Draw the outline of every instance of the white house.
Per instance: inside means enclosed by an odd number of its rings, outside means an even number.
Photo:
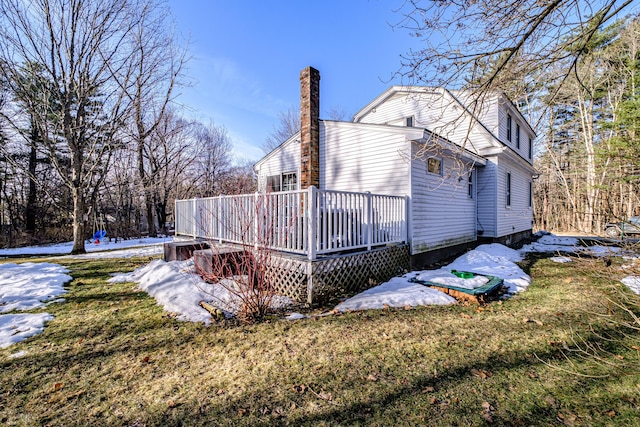
[[[486,97],[480,102],[472,102],[466,92],[456,92],[441,88],[392,86],[357,113],[351,121],[319,120],[319,71],[309,67],[301,72],[301,130],[255,164],[260,188],[274,192],[303,189],[313,185],[319,189],[401,195],[407,198],[408,241],[413,265],[419,266],[482,241],[498,241],[509,245],[531,235],[533,221],[532,180],[536,173],[533,167],[532,144],[535,133],[516,107],[504,94],[498,93]]]

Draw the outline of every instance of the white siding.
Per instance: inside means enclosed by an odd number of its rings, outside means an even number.
[[[300,178],[300,147],[299,138],[292,138],[265,158],[261,162],[257,171],[259,188],[264,190],[266,183],[266,179],[268,176],[291,172],[296,172],[298,179],[298,186]]]
[[[387,126],[375,126],[351,123],[323,121],[320,127],[320,162],[321,166],[320,187],[326,189],[363,192],[367,191],[378,194],[409,195],[409,157],[406,133],[407,129]]]
[[[531,176],[530,172],[517,164],[517,163],[503,157],[499,161],[498,165],[497,188],[498,203],[497,204],[497,225],[498,235],[495,237],[500,237],[532,229],[532,222],[533,216],[532,209],[529,205],[529,183],[531,180]],[[506,189],[507,177],[507,173],[511,173],[511,205],[507,207]]]
[[[469,130],[471,117],[458,102],[448,92],[438,89],[409,93],[405,92],[396,93],[392,96],[358,119],[360,123],[368,123],[403,125],[406,117],[414,116],[414,127],[427,129],[473,152],[478,153],[487,148],[494,147],[495,143],[490,133],[477,123]],[[497,119],[493,121],[497,124]]]
[[[505,100],[501,100],[496,111],[498,112],[499,126],[499,130],[496,134],[502,143],[503,143],[509,147],[532,165],[533,161],[528,155],[529,149],[529,137],[533,140],[535,136],[530,131],[528,126],[520,114],[511,103]],[[510,114],[512,118],[512,137],[511,141],[508,141],[507,136],[507,129],[508,115]],[[520,148],[517,147],[517,137],[516,133],[519,124],[520,128]]]
[[[477,221],[479,233],[482,230],[482,237],[497,237],[496,211],[497,195],[496,182],[498,171],[497,159],[493,157],[488,159],[486,166],[478,168],[477,176],[478,210],[478,217]]]
[[[426,161],[414,159],[411,163],[411,180],[412,184],[411,207],[411,254],[417,254],[436,249],[473,241],[476,239],[476,205],[477,195],[473,198],[468,197],[468,188],[467,171],[472,166],[466,163],[462,171],[458,163],[455,167],[451,157],[443,153],[433,156],[443,159],[443,176],[427,173]],[[413,153],[418,149],[417,145],[413,144]]]

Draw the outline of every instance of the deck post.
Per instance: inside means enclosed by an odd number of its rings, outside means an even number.
[[[404,219],[403,236],[403,240],[406,244],[407,243],[409,242],[409,238],[410,210],[410,196],[406,194],[404,202]]]
[[[257,190],[254,194],[254,208],[252,213],[251,213],[254,219],[253,227],[253,231],[254,249],[258,250],[259,246],[259,222],[260,220],[259,216],[261,215],[261,210],[259,206],[259,194],[260,194]],[[266,243],[265,241],[261,243]]]
[[[313,263],[310,261],[306,263],[307,288],[307,304],[312,305],[313,303],[314,280],[313,275]]]
[[[371,192],[366,192],[366,216],[365,216],[367,223],[367,250],[370,251],[372,247],[373,233],[373,226],[372,197]]]
[[[217,216],[216,221],[216,231],[218,239],[218,241],[221,245],[222,241],[222,206],[223,198],[221,194],[217,197],[218,201],[216,211]]]
[[[318,196],[316,187],[312,185],[313,186],[308,187],[308,197],[309,201],[307,211],[309,216],[308,227],[308,259],[313,262],[316,258],[317,223],[318,201]]]
[[[194,198],[193,201],[193,238],[197,240],[197,224],[198,220],[197,205],[197,198]]]

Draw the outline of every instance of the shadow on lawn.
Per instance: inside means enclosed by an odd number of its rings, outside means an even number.
[[[529,348],[527,354],[520,352],[510,352],[472,361],[439,371],[436,377],[431,371],[412,378],[405,384],[390,383],[380,397],[369,396],[356,389],[367,386],[367,379],[353,379],[345,382],[345,390],[331,389],[337,380],[330,368],[321,370],[327,373],[320,377],[315,373],[309,372],[312,382],[306,384],[317,393],[327,386],[335,399],[331,401],[323,400],[313,392],[300,393],[293,389],[295,384],[279,383],[278,387],[289,391],[286,400],[274,401],[268,390],[248,393],[222,404],[211,399],[204,405],[202,396],[194,397],[162,414],[155,413],[143,421],[151,425],[181,425],[188,419],[188,425],[309,425],[357,425],[380,424],[396,418],[399,425],[415,425],[423,415],[425,425],[448,425],[454,420],[461,425],[475,425],[484,423],[482,403],[487,399],[496,410],[491,412],[494,425],[535,425],[540,423],[557,424],[559,412],[565,411],[570,415],[573,402],[562,402],[562,395],[585,395],[593,388],[616,382],[615,371],[605,372],[610,378],[587,379],[568,374],[569,380],[544,384],[545,393],[537,399],[527,395],[530,391],[524,386],[509,391],[510,379],[513,375],[526,376],[528,372],[550,369],[545,363],[573,362],[580,366],[581,359],[577,354],[565,356],[562,351],[548,348]],[[455,403],[455,387],[465,382],[478,389],[489,388],[485,396],[480,391],[475,399],[468,396]],[[302,414],[273,413],[274,408],[304,408],[310,400],[319,406],[315,411]],[[342,392],[360,394],[357,402],[345,405],[340,402]],[[591,344],[603,345],[601,338],[594,334],[585,339]],[[595,332],[599,334],[618,335],[617,329],[604,328]],[[492,372],[490,377],[482,379],[474,376],[474,372]],[[617,342],[608,342],[608,351],[620,350]],[[532,377],[525,380],[540,383],[544,378]],[[520,402],[522,396],[529,400]]]
[[[323,422],[331,423],[366,424],[373,421],[376,413],[396,412],[399,421],[408,415],[401,409],[408,405],[416,405],[425,408],[425,420],[432,419],[436,424],[442,413],[447,413],[447,419],[458,419],[461,423],[482,421],[482,402],[489,397],[478,396],[476,402],[452,402],[454,396],[449,394],[452,387],[464,381],[494,382],[508,382],[504,375],[510,371],[534,371],[546,361],[553,363],[565,359],[559,351],[545,351],[531,349],[537,356],[518,354],[497,355],[490,358],[460,365],[453,369],[444,370],[435,377],[430,373],[413,379],[407,386],[393,387],[391,391],[380,398],[368,401],[366,396],[359,402],[344,406],[326,404],[327,410],[320,413],[306,415],[288,420],[296,425],[313,425]],[[496,412],[492,415],[494,422],[500,425],[531,425],[540,422],[541,418],[546,419],[551,423],[555,423],[559,407],[553,407],[548,401],[527,407],[528,415],[517,418],[502,419]],[[573,386],[563,382],[562,386],[586,394],[589,387],[586,382],[577,380]],[[492,377],[485,379],[473,378],[472,370],[492,372]],[[247,396],[234,404],[241,408],[243,403],[258,398],[258,396]],[[261,420],[257,425],[271,425],[274,420]],[[556,387],[550,387],[548,395],[553,396]],[[433,393],[424,393],[430,386],[434,389]],[[491,404],[499,407],[500,403],[492,401]],[[341,392],[336,389],[337,401]],[[383,415],[382,420],[390,418]],[[513,360],[506,364],[504,360]],[[315,398],[308,394],[306,398]],[[442,404],[448,400],[448,405]],[[435,402],[430,400],[435,397]],[[320,379],[317,383],[322,384]]]

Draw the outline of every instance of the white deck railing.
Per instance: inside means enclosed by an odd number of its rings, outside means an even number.
[[[307,255],[310,260],[315,260],[320,255],[355,249],[369,249],[373,246],[407,241],[406,197],[315,189],[311,187],[305,190],[284,192],[260,193],[175,201],[175,234],[221,242],[236,243]]]

